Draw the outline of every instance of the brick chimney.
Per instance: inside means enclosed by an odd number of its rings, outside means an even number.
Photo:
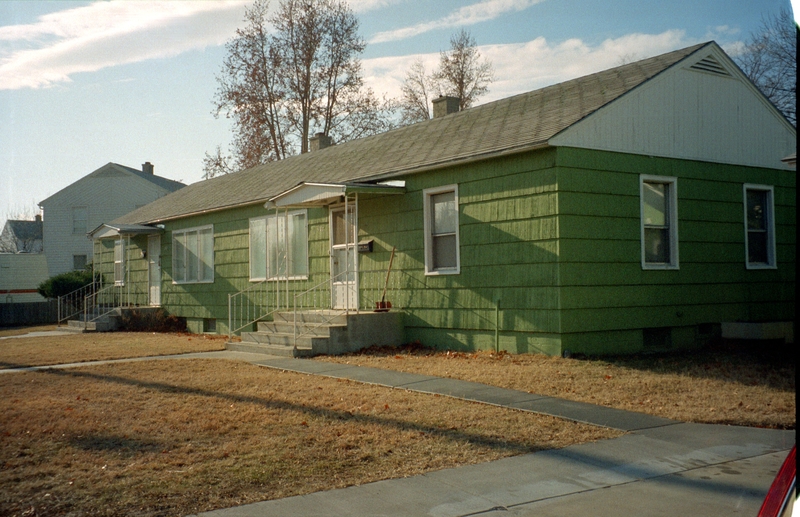
[[[154,173],[154,166],[149,161],[142,164],[142,171],[143,173],[153,175]]]
[[[433,118],[439,118],[459,111],[460,100],[458,97],[446,96],[439,96],[438,98],[433,100]]]
[[[309,151],[312,152],[318,151],[326,148],[332,146],[332,139],[328,136],[321,132],[319,132],[309,139]]]

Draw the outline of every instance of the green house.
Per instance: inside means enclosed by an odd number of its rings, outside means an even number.
[[[122,305],[156,305],[186,320],[191,331],[241,335],[241,346],[288,346],[307,353],[336,352],[324,339],[352,347],[416,341],[440,348],[465,350],[494,349],[518,353],[625,353],[697,346],[713,335],[794,339],[796,199],[794,167],[781,161],[796,152],[796,130],[755,87],[716,43],[708,42],[462,111],[449,97],[436,100],[434,119],[363,139],[332,146],[322,134],[314,138],[309,153],[190,185],[95,230],[95,264]]]

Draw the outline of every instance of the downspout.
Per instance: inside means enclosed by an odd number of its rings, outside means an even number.
[[[500,303],[500,299],[497,299],[495,306],[495,350],[496,354],[499,354],[499,319]]]

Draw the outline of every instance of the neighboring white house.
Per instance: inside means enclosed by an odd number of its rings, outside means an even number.
[[[43,212],[43,246],[47,260],[48,276],[82,268],[91,261],[93,250],[92,241],[87,238],[87,233],[101,224],[115,219],[185,186],[183,183],[154,175],[151,162],[145,162],[140,170],[113,163],[107,164],[38,203]]]
[[[46,256],[42,253],[43,245],[43,226],[41,218],[38,214],[35,221],[7,220],[0,235],[0,303],[38,302],[45,300],[37,293],[37,288],[40,283],[48,278]]]

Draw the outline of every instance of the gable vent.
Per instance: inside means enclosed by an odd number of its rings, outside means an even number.
[[[692,69],[711,73],[723,76],[732,76],[725,67],[721,65],[717,59],[710,55],[693,64],[690,68]]]

